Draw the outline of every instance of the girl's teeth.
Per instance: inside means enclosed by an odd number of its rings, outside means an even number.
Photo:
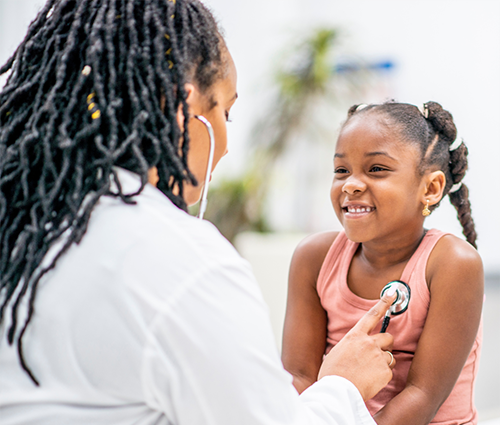
[[[370,207],[348,207],[348,212],[353,213],[359,213],[370,212],[374,209]]]

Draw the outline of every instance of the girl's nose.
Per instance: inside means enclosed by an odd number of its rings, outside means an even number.
[[[352,195],[356,193],[361,193],[365,191],[366,187],[366,186],[363,182],[356,178],[352,176],[347,179],[342,188],[343,192],[349,195]]]

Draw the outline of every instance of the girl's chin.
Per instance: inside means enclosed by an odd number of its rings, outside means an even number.
[[[350,227],[344,227],[344,230],[346,235],[348,239],[356,243],[362,243],[367,241],[367,233],[363,231],[351,229],[348,228]]]

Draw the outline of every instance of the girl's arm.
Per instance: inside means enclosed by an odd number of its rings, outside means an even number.
[[[316,381],[326,347],[327,318],[326,313],[322,307],[316,289],[317,278],[325,257],[338,232],[328,232],[310,236],[300,243],[293,256],[290,268],[287,305],[283,336],[282,359],[285,369],[293,375],[293,383],[299,394]]]
[[[452,390],[467,359],[476,337],[480,321],[483,299],[483,291],[484,279],[482,263],[477,251],[467,243],[453,236],[448,235],[443,237],[437,244],[429,259],[426,275],[430,288],[430,305],[428,314],[408,376],[405,389],[375,415],[376,422],[381,425],[400,424],[428,424],[433,418]]]

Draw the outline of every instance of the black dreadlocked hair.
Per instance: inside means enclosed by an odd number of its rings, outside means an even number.
[[[457,130],[451,114],[442,108],[441,104],[434,102],[428,102],[423,105],[424,114],[414,105],[391,101],[378,105],[358,105],[354,105],[349,109],[346,124],[353,115],[372,113],[381,113],[390,119],[398,128],[404,140],[419,146],[421,155],[420,167],[419,171],[422,175],[426,169],[437,168],[446,175],[446,183],[443,195],[448,194],[450,201],[457,210],[457,215],[463,229],[463,233],[469,243],[477,249],[476,241],[477,237],[474,222],[471,215],[471,207],[469,199],[469,192],[467,186],[463,183],[457,191],[449,193],[452,186],[461,182],[468,167],[467,155],[468,150],[464,142],[457,149],[450,151],[449,149],[457,137]],[[428,208],[432,210],[438,207],[440,203]]]
[[[29,28],[26,37],[14,54],[0,70],[0,75],[11,72],[0,96],[0,325],[9,305],[12,322],[6,334],[11,345],[16,340],[21,365],[34,382],[38,383],[23,359],[22,338],[33,315],[37,285],[43,275],[53,268],[59,257],[74,243],[78,243],[85,233],[92,210],[102,195],[116,196],[126,203],[134,203],[132,197],[142,190],[147,181],[148,169],[157,166],[159,179],[157,186],[176,206],[186,210],[183,194],[183,183],[197,184],[187,165],[189,142],[187,126],[181,132],[176,118],[179,107],[188,118],[185,83],[191,81],[208,97],[210,87],[226,73],[225,43],[210,11],[197,0],[49,0]],[[116,174],[116,165],[141,175],[141,188],[134,194],[123,193]],[[65,233],[64,244],[48,265],[41,263],[50,247]],[[23,299],[27,299],[28,311],[21,317],[18,307]],[[111,192],[111,182],[116,182],[117,191]]]

